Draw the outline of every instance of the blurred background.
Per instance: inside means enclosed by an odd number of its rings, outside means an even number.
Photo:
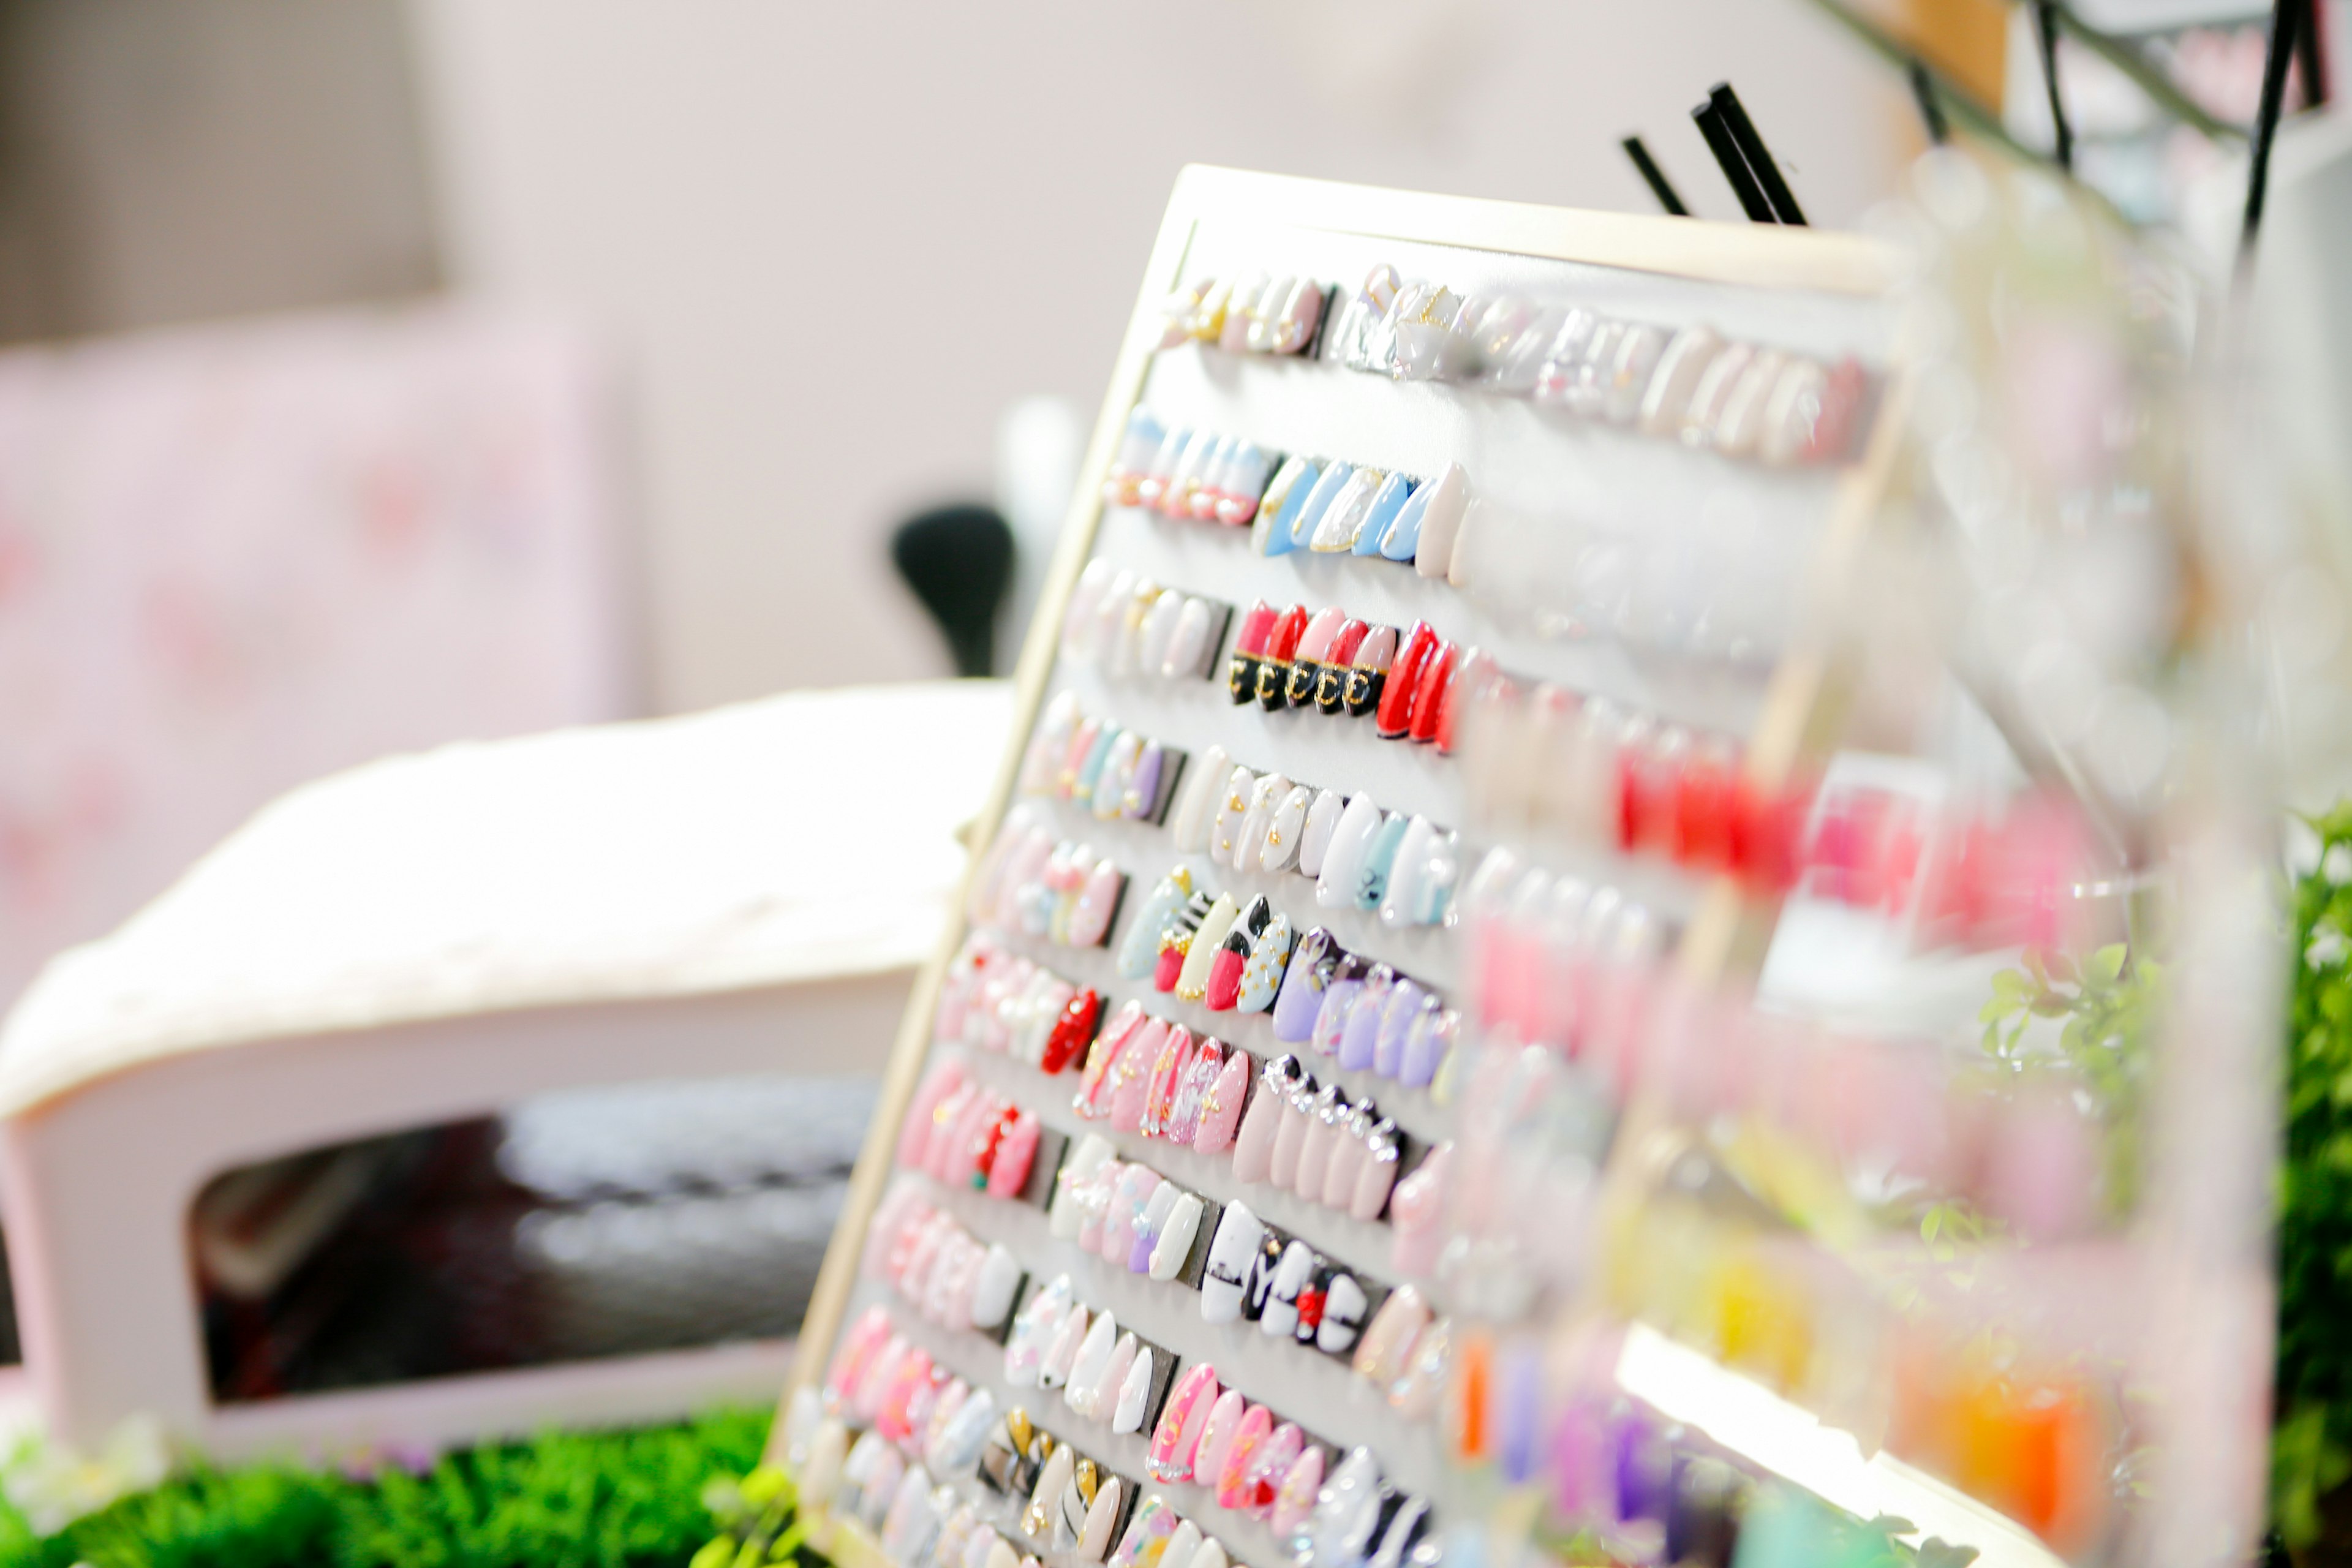
[[[743,0],[0,0],[0,1010],[58,952],[110,931],[265,803],[305,781],[397,752],[617,719],[687,713],[788,690],[1008,669],[1172,180],[1191,162],[1534,203],[1652,213],[1657,205],[1617,144],[1639,132],[1699,216],[1739,216],[1687,111],[1731,79],[1817,225],[1847,226],[1884,195],[1927,140],[1907,83],[1811,0],[1309,0],[821,6]],[[214,1393],[222,1399],[792,1331],[871,1100],[865,1082],[825,1099],[792,1161],[749,1157],[784,1112],[755,1089],[558,1101],[225,1175],[205,1200]],[[961,661],[892,561],[894,531],[927,508],[992,505],[1011,527],[1013,584],[986,658]],[[1997,0],[1878,0],[1864,10],[2038,145],[2050,135],[2025,10]],[[2168,216],[2212,156],[2158,132],[2144,99],[2072,48],[2062,51],[2089,175],[2136,216]],[[2074,10],[2149,46],[2217,113],[2249,118],[2266,7],[2221,0],[2110,0]],[[371,1286],[430,1254],[442,1300],[551,1300],[524,1340],[413,1331],[436,1308]],[[348,1195],[266,1267],[232,1246],[256,1213],[333,1174]],[[672,1244],[623,1223],[631,1204],[707,1216],[730,1201],[737,1217]],[[651,1258],[680,1291],[709,1286],[689,1311],[629,1295]]]

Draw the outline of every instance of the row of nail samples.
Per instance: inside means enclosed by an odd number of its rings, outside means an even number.
[[[1333,289],[1312,278],[1253,273],[1237,277],[1204,278],[1178,287],[1160,307],[1164,323],[1159,348],[1172,349],[1191,341],[1213,345],[1226,352],[1292,356],[1313,352]]]
[[[901,1128],[897,1157],[900,1169],[919,1170],[946,1186],[969,1188],[997,1199],[1017,1199],[1026,1189],[1046,1130],[1037,1114],[963,1078],[959,1065],[949,1058],[927,1079],[919,1093],[919,1119],[911,1113]]]
[[[1068,1276],[1063,1275],[1035,1291],[1023,1308],[1004,1348],[1005,1378],[1012,1387],[1061,1392],[1064,1404],[1078,1417],[1105,1424],[1114,1435],[1139,1434],[1150,1422],[1173,1376],[1173,1354],[1140,1340],[1132,1331],[1122,1332],[1108,1310],[1091,1311],[1075,1300]]]
[[[1377,266],[1351,300],[1325,346],[1325,355],[1357,369],[1404,380],[1440,380],[1535,398],[1578,416],[1636,428],[1643,434],[1777,467],[1841,461],[1849,457],[1868,390],[1866,375],[1851,357],[1830,366],[1808,356],[1726,338],[1703,324],[1674,331],[1574,307],[1549,306],[1518,296],[1460,296],[1439,283],[1403,280],[1391,267]]]
[[[1115,861],[1096,854],[1089,846],[1057,837],[1049,822],[1023,805],[1007,813],[990,854],[972,882],[966,912],[975,923],[993,925],[1063,945],[1084,948],[1102,945],[1109,933],[1127,880]]]
[[[1252,553],[1269,558],[1297,551],[1365,557],[1412,564],[1423,578],[1446,579],[1471,496],[1465,473],[1452,462],[1433,480],[1372,466],[1301,454],[1280,457],[1248,438],[1181,426],[1165,426],[1146,409],[1132,411],[1103,488],[1107,503],[1148,510],[1165,517],[1252,528]]]
[[[1163,1282],[1184,1282],[1208,1206],[1199,1195],[1168,1180],[1146,1164],[1116,1160],[1108,1142],[1091,1134],[1077,1141],[1057,1173],[1048,1212],[1051,1233],[1115,1267]]]
[[[1017,784],[1021,794],[1061,800],[1087,808],[1099,820],[1160,821],[1175,792],[1186,755],[1181,751],[1107,720],[1086,714],[1076,693],[1065,690],[1042,713],[1024,756]]]
[[[1016,1258],[1003,1244],[986,1245],[971,1236],[951,1215],[929,1205],[915,1184],[900,1183],[886,1197],[868,1233],[865,1260],[866,1273],[886,1283],[921,1317],[944,1328],[997,1335],[1007,1322],[1024,1272]]]
[[[1448,642],[1423,621],[1402,633],[1356,619],[1333,607],[1311,616],[1301,605],[1279,610],[1262,601],[1244,615],[1227,666],[1227,691],[1237,707],[1255,700],[1268,712],[1310,708],[1327,714],[1371,715],[1380,738],[1433,743],[1445,754],[1455,749],[1456,710],[1477,699],[1500,677],[1491,655]]]
[[[969,935],[943,977],[934,1018],[933,1043],[961,1046],[1005,1056],[1052,1075],[1079,1063],[1097,1035],[1102,1009],[1101,996],[1091,987],[1079,987],[1024,956],[1004,948],[984,931]],[[934,1072],[949,1070],[950,1058]]]
[[[1467,477],[1458,463],[1449,463],[1434,479],[1343,461],[1293,455],[1276,470],[1257,506],[1252,537],[1253,553],[1268,558],[1302,551],[1321,554],[1344,554],[1412,564],[1422,578],[1447,581],[1471,497]]]
[[[1301,1568],[1431,1568],[1440,1560],[1426,1502],[1387,1487],[1370,1447],[1354,1447],[1336,1465],[1292,1423],[1277,1423],[1271,1413],[1219,1384],[1213,1366],[1198,1362],[1186,1369],[1169,1397],[1152,1440],[1149,1463],[1154,1478],[1168,1482],[1195,1481],[1214,1487],[1220,1505],[1262,1518]]]
[[[1284,1056],[1268,1062],[1262,1070],[1234,1143],[1234,1175],[1244,1184],[1267,1184],[1365,1222],[1376,1220],[1387,1210],[1406,1153],[1402,1135],[1368,1098],[1351,1104],[1334,1084],[1318,1087],[1295,1057]]]
[[[1117,679],[1138,678],[1180,682],[1205,678],[1213,671],[1231,608],[1220,601],[1166,587],[1097,556],[1083,570],[1066,605],[1060,645],[1065,657]]]
[[[1213,864],[1246,874],[1294,872],[1314,881],[1318,907],[1378,911],[1384,925],[1398,929],[1446,923],[1461,869],[1458,838],[1423,816],[1383,811],[1366,791],[1349,795],[1293,781],[1277,771],[1261,774],[1226,759],[1222,747],[1212,746],[1171,816],[1174,846],[1181,854],[1205,854]],[[1175,900],[1164,900],[1165,880],[1154,888],[1121,945],[1121,973],[1141,978],[1139,928],[1158,921],[1163,931],[1193,892],[1188,889]]]
[[[1246,526],[1255,517],[1278,458],[1252,440],[1209,430],[1163,426],[1148,410],[1132,410],[1102,490],[1107,504],[1149,510],[1171,519],[1215,522],[1233,527]]]
[[[1508,1030],[1521,1041],[1552,1045],[1575,1057],[1614,1065],[1634,1043],[1646,1019],[1648,995],[1675,937],[1667,921],[1613,887],[1527,864],[1500,846],[1486,857],[1470,883],[1467,960],[1475,977],[1482,1027]]]

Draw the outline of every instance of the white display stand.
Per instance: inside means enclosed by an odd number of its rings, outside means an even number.
[[[266,811],[116,935],[58,960],[0,1034],[5,1224],[30,1386],[53,1434],[85,1447],[138,1414],[221,1458],[289,1448],[321,1455],[390,1444],[442,1445],[541,1428],[675,1417],[719,1401],[766,1397],[782,1375],[791,1345],[775,1341],[221,1406],[209,1398],[187,1236],[191,1201],[208,1180],[231,1169],[310,1148],[489,1113],[547,1090],[657,1079],[876,1074],[913,972],[942,927],[984,781],[959,759],[994,753],[1005,733],[1009,691],[995,682],[958,682],[785,697],[698,717],[576,731],[392,760],[304,788]]]
[[[1430,746],[1377,740],[1370,722],[1234,705],[1222,679],[1234,628],[1217,646],[1214,679],[1178,683],[1110,678],[1060,653],[1062,613],[1081,570],[1097,559],[1240,609],[1257,600],[1326,607],[1399,628],[1424,620],[1456,646],[1485,648],[1516,679],[1555,683],[1737,737],[1756,735],[1772,710],[1802,723],[1819,668],[1762,626],[1757,653],[1731,668],[1629,626],[1560,626],[1533,617],[1528,583],[1579,571],[1570,537],[1698,547],[1702,528],[1738,543],[1784,609],[1802,595],[1811,565],[1865,514],[1874,479],[1866,462],[1767,471],[1517,397],[1366,374],[1324,358],[1234,353],[1191,343],[1160,351],[1162,299],[1182,281],[1249,273],[1305,276],[1338,285],[1334,316],[1377,263],[1472,296],[1512,292],[1675,329],[1695,323],[1832,362],[1854,355],[1878,378],[1893,354],[1885,254],[1856,237],[1591,214],[1387,192],[1193,167],[1181,175],[1150,260],[1024,663],[1014,735],[981,831],[986,844],[1013,802],[1022,742],[1057,695],[1199,759],[1215,744],[1239,763],[1462,827],[1470,822],[1460,763]],[[1241,435],[1271,451],[1308,454],[1426,477],[1459,461],[1477,498],[1451,582],[1391,561],[1299,552],[1268,559],[1252,552],[1248,531],[1104,506],[1102,488],[1131,408],[1164,423]],[[1043,1209],[932,1184],[922,1194],[982,1241],[1007,1245],[1034,1282],[1068,1273],[1080,1300],[1190,1363],[1213,1361],[1221,1381],[1332,1448],[1370,1443],[1393,1482],[1459,1519],[1482,1504],[1460,1490],[1431,1426],[1404,1424],[1339,1359],[1260,1335],[1254,1323],[1208,1324],[1191,1289],[1127,1273],[1049,1235]],[[1152,884],[1181,861],[1209,894],[1268,895],[1297,933],[1323,925],[1347,952],[1381,961],[1456,1001],[1456,932],[1445,928],[1395,930],[1370,913],[1318,908],[1310,881],[1178,854],[1165,824],[1097,820],[1078,805],[1030,798],[1061,837],[1087,842],[1127,874],[1127,897],[1105,949],[1077,950],[997,931],[1003,946],[1103,996],[1106,1016],[1135,998],[1151,1014],[1265,1058],[1283,1053],[1265,1016],[1213,1012],[1117,976],[1111,959]],[[1049,1078],[1017,1061],[965,1050],[968,1070],[1064,1134],[1105,1133],[1118,1151],[1215,1204],[1238,1201],[1344,1268],[1396,1285],[1386,1223],[1355,1221],[1233,1176],[1229,1163],[1080,1120],[1070,1108],[1075,1074]],[[940,1329],[900,1305],[894,1321],[940,1363],[1174,1510],[1252,1568],[1286,1568],[1292,1554],[1260,1521],[1217,1506],[1206,1487],[1151,1480],[1143,1459],[1150,1433],[1123,1436],[1066,1414],[1057,1398],[1005,1383],[999,1346],[984,1334]],[[894,1295],[858,1268],[869,1221],[893,1181],[928,1181],[892,1168],[900,1123],[935,1047],[932,1011],[957,930],[918,986],[786,1395],[814,1385],[848,1318]],[[1305,1058],[1317,1080],[1370,1096],[1422,1147],[1449,1135],[1450,1113],[1429,1095]],[[845,1565],[884,1561],[871,1535],[804,1495],[817,1539]],[[1700,919],[1706,883],[1667,873],[1645,891],[1677,925]],[[1082,1561],[1032,1539],[1018,1547],[1056,1568]],[[790,1462],[785,1421],[771,1454]],[[967,1476],[950,1481],[992,1508]]]

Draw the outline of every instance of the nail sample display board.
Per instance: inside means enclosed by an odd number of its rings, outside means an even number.
[[[1217,1479],[1155,1479],[1150,1445],[1164,1405],[1197,1365],[1328,1456],[1369,1444],[1389,1485],[1425,1504],[1432,1526],[1486,1503],[1447,1465],[1439,1418],[1401,1406],[1350,1363],[1390,1291],[1410,1284],[1434,1312],[1450,1310],[1419,1247],[1399,1246],[1396,1189],[1451,1128],[1441,1067],[1459,973],[1447,902],[1476,855],[1458,761],[1436,742],[1381,738],[1382,717],[1234,701],[1228,668],[1259,604],[1398,632],[1427,626],[1465,670],[1592,696],[1739,742],[1794,689],[1784,649],[1814,561],[1869,508],[1866,427],[1819,460],[1772,465],[1511,390],[1349,367],[1360,283],[1381,266],[1482,301],[1507,296],[1675,331],[1696,323],[1824,364],[1859,365],[1871,406],[1895,352],[1883,254],[1861,238],[1427,196],[1197,168],[1181,175],[1150,263],[1021,671],[1016,737],[982,823],[966,918],[917,988],[841,1226],[820,1281],[771,1453],[835,1489],[802,1500],[837,1560],[877,1560],[888,1501],[838,1483],[839,1456],[812,1450],[818,1418],[899,1436],[891,1482],[924,1457],[926,1417],[950,1377],[1086,1458],[1122,1490],[1106,1551],[1116,1558],[1143,1497],[1255,1568],[1292,1563],[1257,1488],[1221,1504]],[[1304,548],[1266,555],[1265,530],[1105,501],[1137,465],[1136,411],[1164,430],[1204,430],[1255,445],[1263,479],[1296,454],[1433,483],[1454,464],[1470,499],[1446,562]],[[1317,1202],[1284,1149],[1290,1190],[1240,1176],[1232,1147],[1192,1130],[1236,1109],[1204,1068],[1171,1140],[1160,1086],[1145,1084],[1159,1137],[1110,1112],[1118,1056],[1096,1038],[1133,1024],[1129,1009],[1245,1056],[1248,1095],[1271,1096],[1265,1064],[1295,1055],[1331,1112],[1307,1157],[1327,1173]],[[970,1326],[991,1247],[1022,1274],[1014,1317],[1064,1276],[1072,1302],[1134,1334],[1153,1363],[1139,1427],[1113,1430],[1114,1389],[1087,1415],[1025,1367],[1008,1380],[1005,1322]],[[1406,843],[1412,908],[1363,909],[1263,851],[1265,810],[1302,785],[1297,802],[1370,796]],[[1245,1010],[1290,979],[1297,942],[1318,927],[1340,976],[1417,988],[1368,1066],[1276,1037],[1283,1008]],[[1213,342],[1165,342],[1171,290],[1249,275],[1310,279],[1325,291],[1304,353],[1234,352]],[[1135,972],[1171,914],[1164,883],[1181,867],[1179,892],[1279,918],[1291,943],[1269,957],[1236,937],[1223,987],[1161,989],[1157,961]],[[1149,1225],[1190,1228],[1181,1257],[1105,1260],[1099,1198],[1085,1245],[1053,1215],[1075,1160],[1102,1149],[1160,1177],[1133,1184],[1122,1239],[1163,1184]],[[1224,1206],[1240,1203],[1265,1226],[1265,1264],[1242,1317],[1204,1319],[1202,1286]],[[1218,819],[1192,835],[1231,843],[1242,814],[1194,793],[1210,758],[1282,781],[1260,805],[1247,869],[1179,843],[1187,809]],[[826,1387],[877,1310],[939,1370],[923,1387]],[[1020,1553],[1061,1568],[1090,1556],[1022,1528],[1027,1494],[1003,1497],[964,1464],[929,1472]],[[1005,1111],[947,1171],[924,1158],[940,1070]],[[1109,767],[1131,787],[1109,816],[1065,794],[1087,749],[1062,737],[1085,721],[1136,734]],[[1017,968],[1033,1009],[1091,989],[1093,1016],[982,1018],[977,963]],[[1697,916],[1706,886],[1668,868],[1637,889],[1669,938]],[[1057,846],[1024,903],[1005,879],[1023,833]],[[1149,634],[1101,607],[1114,573],[1143,621],[1172,593]],[[919,1228],[964,1261],[906,1276]],[[1202,657],[1170,676],[1164,648],[1206,627]],[[991,1184],[989,1161],[1018,1144],[1026,1164]],[[1072,1347],[1028,1346],[1053,1379]],[[1112,913],[1098,945],[1055,940],[1099,921]],[[1330,1333],[1299,1332],[1302,1308],[1331,1314]],[[1215,1007],[1248,960],[1242,1006]],[[1158,778],[1135,766],[1139,742],[1156,742]],[[1162,669],[1139,669],[1131,639],[1141,634]],[[926,1540],[898,1542],[900,1557],[933,1561]]]

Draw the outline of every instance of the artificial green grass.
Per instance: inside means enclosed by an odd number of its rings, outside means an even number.
[[[767,1432],[769,1411],[722,1412],[679,1425],[620,1432],[551,1434],[526,1443],[487,1447],[446,1456],[422,1476],[392,1468],[365,1481],[279,1465],[194,1472],[121,1500],[43,1541],[16,1510],[0,1503],[0,1568],[680,1568],[714,1533],[702,1491],[713,1479],[739,1477],[756,1463]]]

